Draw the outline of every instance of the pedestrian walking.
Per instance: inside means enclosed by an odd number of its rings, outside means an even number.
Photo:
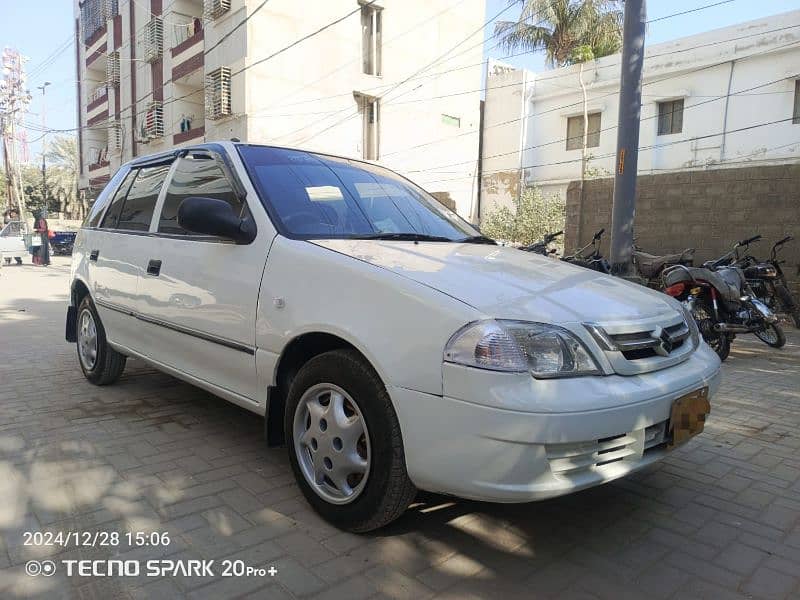
[[[34,227],[34,231],[40,235],[41,239],[41,244],[34,253],[33,258],[33,263],[42,266],[50,265],[49,240],[50,232],[43,212],[39,212],[35,218]]]

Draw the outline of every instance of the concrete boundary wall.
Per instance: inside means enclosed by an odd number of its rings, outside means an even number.
[[[796,240],[785,245],[781,256],[787,262],[782,266],[796,292],[800,292],[800,163],[784,165],[674,172],[666,174],[640,176],[638,182],[635,230],[638,245],[644,250],[656,254],[677,252],[689,247],[696,247],[696,263],[718,256],[729,250],[735,241],[758,234],[764,237],[763,241],[751,247],[753,255],[766,259],[773,243],[786,235],[793,235]],[[613,178],[586,181],[582,204],[579,181],[570,182],[567,195],[565,241],[568,250],[587,243],[596,230],[606,227],[603,249],[607,254],[610,236]]]

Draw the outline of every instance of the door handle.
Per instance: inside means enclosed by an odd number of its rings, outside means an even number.
[[[148,261],[147,272],[150,275],[157,276],[160,274],[160,270],[162,262],[161,260],[154,260],[152,259]]]
[[[99,254],[99,250],[92,250],[89,256],[89,260],[92,261],[96,262],[98,260]]]

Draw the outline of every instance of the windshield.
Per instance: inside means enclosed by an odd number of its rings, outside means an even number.
[[[260,146],[240,146],[239,151],[255,186],[281,228],[291,236],[304,239],[327,238],[358,238],[385,237],[391,239],[435,238],[439,241],[456,241],[479,235],[477,230],[422,189],[387,169],[366,163],[302,151]]]

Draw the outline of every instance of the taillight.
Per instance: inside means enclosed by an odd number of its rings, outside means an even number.
[[[667,294],[673,297],[677,297],[681,295],[685,289],[685,283],[680,282],[668,287],[663,291]]]

